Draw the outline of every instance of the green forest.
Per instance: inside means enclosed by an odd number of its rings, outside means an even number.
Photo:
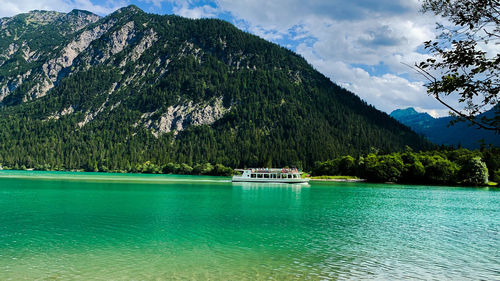
[[[321,162],[317,161],[310,172],[312,176],[353,176],[365,179],[370,182],[393,182],[409,184],[428,184],[478,186],[485,185],[489,182],[500,182],[500,149],[493,147],[477,150],[442,148],[438,150],[415,152],[408,146],[404,152],[396,152],[388,154],[378,154],[377,150],[368,154],[355,157],[348,155]],[[96,162],[87,164],[78,170],[90,172],[105,172],[163,174],[205,175],[222,176],[231,176],[234,172],[233,167],[227,167],[221,164],[197,163],[191,165],[184,163],[154,163],[147,161],[120,169],[111,169],[104,165],[99,166]],[[29,169],[40,170],[69,170],[62,166],[52,166],[48,164],[37,164],[29,166],[17,163],[13,165],[3,165],[3,169],[25,170]],[[265,167],[273,167],[271,164]]]
[[[355,158],[351,156],[345,156],[322,162],[316,162],[312,171],[313,176],[331,175],[357,176],[372,182],[392,182],[418,184],[463,185],[469,185],[473,186],[484,185],[489,181],[500,182],[500,148],[492,147],[472,151],[465,149],[446,149],[415,152],[409,148],[402,152],[396,152],[388,154],[377,154],[373,153]]]

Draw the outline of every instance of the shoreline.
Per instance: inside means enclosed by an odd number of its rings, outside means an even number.
[[[334,182],[365,182],[368,180],[364,179],[315,179],[311,178],[310,181],[317,181]]]
[[[121,181],[128,176],[144,176],[140,179],[135,179],[131,181],[156,182],[160,182],[169,181],[168,176],[189,176],[215,178],[225,178],[230,180],[230,176],[208,175],[178,174],[171,173],[167,174],[159,173],[146,173],[116,172],[90,172],[79,170],[68,170],[64,171],[50,170],[40,170],[28,169],[24,170],[4,169],[0,169],[0,172],[12,171],[13,172],[28,172],[35,173],[39,172],[44,173],[70,173],[81,174],[74,178],[68,175],[58,176],[57,178],[62,179],[75,180],[82,179],[102,181]],[[489,184],[481,186],[460,185],[438,184],[406,183],[385,182],[385,184],[394,184],[426,186],[449,186],[475,188],[487,188],[500,189],[500,184]],[[366,179],[360,179],[336,178],[330,179],[310,178],[309,182],[334,182],[357,183],[372,183],[376,184],[381,182],[371,182]],[[19,175],[0,175],[0,178],[29,178],[48,179],[55,178],[51,176]]]

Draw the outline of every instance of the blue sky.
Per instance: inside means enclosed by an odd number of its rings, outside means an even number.
[[[214,0],[210,1],[148,0],[0,0],[0,18],[36,9],[51,10],[66,12],[74,8],[88,10],[103,16],[121,7],[133,4],[147,12],[158,14],[175,14],[191,18],[207,17],[224,19],[242,29],[288,48],[300,54],[319,71],[336,83],[352,91],[377,108],[388,113],[397,108],[415,107],[419,111],[425,111],[435,116],[444,116],[449,111],[431,97],[427,96],[423,79],[402,63],[413,64],[428,57],[422,51],[422,42],[436,37],[435,22],[439,20],[432,15],[423,15],[419,12],[420,4],[419,0],[309,0]]]

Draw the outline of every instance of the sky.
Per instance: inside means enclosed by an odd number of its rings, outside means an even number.
[[[420,13],[420,0],[225,0],[38,0],[0,0],[0,17],[6,17],[33,10],[51,10],[67,12],[73,9],[83,9],[104,16],[123,6],[134,4],[146,12],[158,14],[175,14],[190,18],[219,18],[232,23],[239,28],[285,47],[301,55],[314,67],[334,82],[355,93],[368,103],[387,113],[400,108],[414,107],[417,111],[426,112],[436,117],[448,115],[448,110],[428,94],[424,85],[425,80],[406,65],[412,65],[427,58],[422,45],[424,41],[434,39],[437,34],[435,23],[441,20],[434,15]],[[451,105],[457,104],[450,100]]]

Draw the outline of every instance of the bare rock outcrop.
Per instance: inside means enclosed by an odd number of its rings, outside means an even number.
[[[158,39],[157,33],[152,29],[150,29],[143,37],[140,41],[133,49],[126,59],[125,59],[120,63],[120,67],[124,66],[130,61],[134,62],[141,57],[141,55],[155,43]]]
[[[112,27],[113,23],[107,23],[94,27],[93,29],[82,32],[76,39],[65,46],[58,57],[49,61],[42,66],[44,72],[49,78],[52,82],[56,82],[59,72],[64,68],[71,66],[75,58],[84,50],[95,40],[101,37],[105,33]]]
[[[175,133],[184,130],[187,126],[208,125],[212,124],[223,117],[230,109],[223,106],[223,100],[221,96],[208,103],[197,103],[195,104],[191,101],[184,104],[168,107],[167,111],[160,115],[160,117],[156,120],[151,119],[158,112],[152,112],[143,114],[139,123],[140,123],[147,128],[157,137],[163,133],[167,133],[172,131]]]
[[[49,116],[46,120],[58,120],[60,117],[74,113],[75,109],[74,110],[73,106],[69,106],[69,107],[63,109],[62,111],[58,112],[55,113]]]

